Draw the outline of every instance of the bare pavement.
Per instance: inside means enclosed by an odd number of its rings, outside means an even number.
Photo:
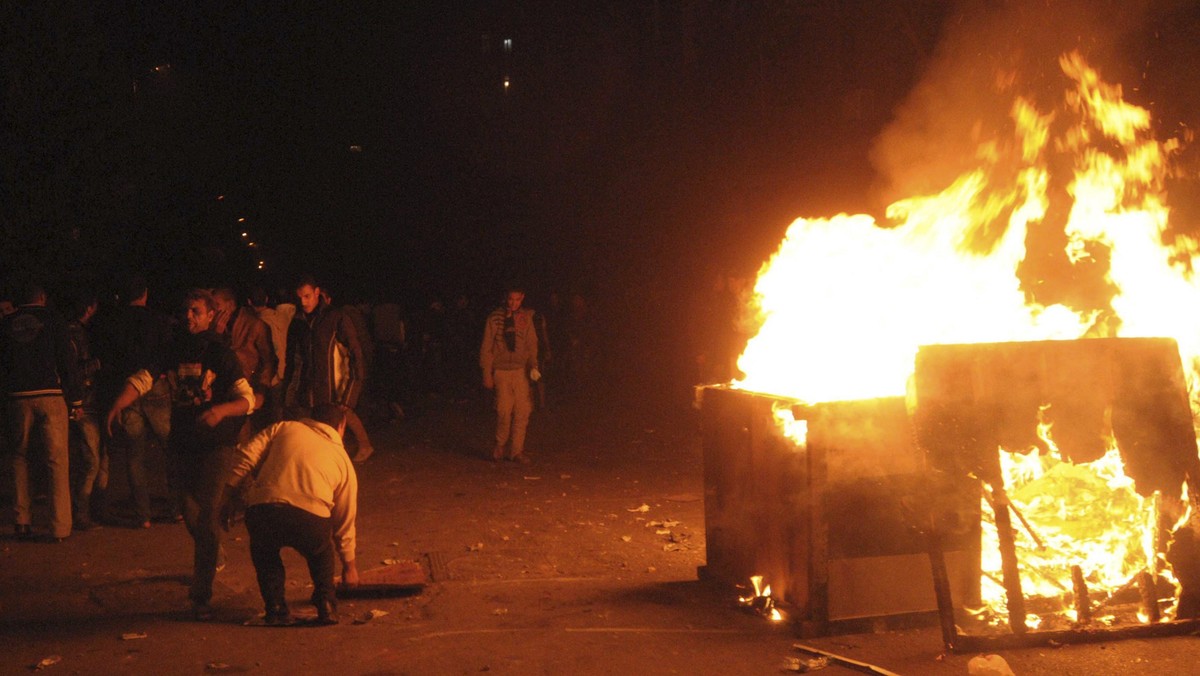
[[[182,525],[156,525],[147,531],[110,526],[74,535],[62,544],[19,543],[6,534],[0,542],[0,673],[95,674],[316,673],[371,674],[784,674],[799,642],[901,674],[967,674],[970,655],[944,654],[936,627],[798,640],[787,623],[773,624],[737,606],[735,590],[698,581],[697,570],[705,561],[701,457],[696,412],[652,394],[625,396],[536,413],[531,428],[532,466],[486,461],[490,415],[482,405],[434,405],[402,421],[374,425],[376,453],[360,470],[359,565],[364,571],[415,562],[427,577],[423,590],[403,597],[343,599],[337,626],[275,628],[243,626],[262,612],[243,525],[234,527],[226,542],[228,565],[217,575],[213,622],[194,622],[185,611],[192,545]],[[1192,636],[1001,652],[1016,674],[1194,674],[1200,672],[1200,644]],[[287,551],[289,602],[302,613],[310,588],[302,559]],[[831,664],[824,675],[858,673]]]

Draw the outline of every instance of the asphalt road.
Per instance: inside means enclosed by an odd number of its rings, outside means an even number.
[[[0,673],[26,673],[40,664],[48,674],[346,673],[351,674],[782,674],[797,641],[902,674],[967,674],[970,655],[944,654],[935,627],[797,640],[788,624],[773,624],[738,607],[735,589],[717,588],[696,578],[704,559],[703,495],[696,413],[659,397],[638,395],[536,413],[531,429],[532,466],[496,465],[483,457],[489,446],[489,414],[483,406],[434,405],[404,421],[375,424],[376,455],[360,468],[359,564],[364,571],[415,562],[428,579],[420,593],[398,597],[342,600],[340,625],[325,627],[257,628],[242,624],[262,613],[244,527],[235,526],[227,541],[228,565],[217,577],[214,621],[200,624],[188,618],[185,586],[190,572],[191,543],[181,524],[157,525],[146,531],[113,526],[74,535],[62,544],[29,543],[0,539]],[[1002,652],[1016,674],[1200,674],[1200,645],[1193,636]],[[310,590],[302,559],[287,551],[289,603],[302,613]],[[822,674],[855,673],[830,665]]]

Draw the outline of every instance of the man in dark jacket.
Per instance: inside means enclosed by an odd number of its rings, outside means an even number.
[[[342,406],[352,413],[358,402],[365,376],[365,360],[354,324],[343,312],[330,306],[322,296],[321,290],[311,276],[304,276],[295,287],[300,308],[289,329],[284,391],[295,392],[290,417],[294,419],[305,418],[316,404],[330,403]],[[360,424],[350,428],[359,447],[354,459],[361,462],[374,451]]]
[[[61,318],[46,306],[47,297],[43,288],[35,283],[27,283],[17,294],[18,309],[0,321],[0,381],[6,400],[14,468],[15,530],[18,539],[33,539],[28,461],[31,441],[36,429],[45,447],[46,463],[50,477],[51,527],[50,538],[60,542],[71,534],[72,525],[69,468],[69,420],[79,415],[82,405],[81,381],[65,325]]]
[[[97,376],[96,391],[98,411],[107,411],[123,390],[127,378],[142,370],[152,373],[163,373],[163,362],[172,337],[167,317],[148,307],[148,287],[145,278],[133,276],[121,292],[122,305],[97,319],[95,353],[102,366]],[[148,529],[151,524],[150,478],[146,465],[152,441],[165,445],[170,429],[171,405],[169,384],[165,378],[158,378],[149,390],[122,411],[121,416],[109,431],[110,439],[120,448],[134,510],[134,525]],[[94,508],[101,520],[111,520],[107,500],[102,493],[100,503]]]

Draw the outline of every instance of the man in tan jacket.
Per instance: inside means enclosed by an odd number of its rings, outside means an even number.
[[[511,440],[510,459],[527,465],[530,461],[524,451],[526,431],[532,408],[530,381],[541,379],[538,370],[538,339],[534,322],[534,311],[522,307],[524,292],[518,288],[510,288],[507,293],[505,305],[492,311],[487,318],[480,353],[480,362],[484,388],[495,390],[495,400],[497,415],[496,442],[492,455],[494,461],[504,460],[506,444]]]

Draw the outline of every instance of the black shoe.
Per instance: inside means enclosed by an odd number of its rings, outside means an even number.
[[[213,619],[213,611],[211,606],[206,603],[198,603],[194,602],[191,609],[193,620],[205,622]]]
[[[97,524],[92,522],[89,518],[77,518],[73,520],[72,529],[79,532],[84,532],[92,530],[98,526]]]
[[[35,538],[30,524],[15,524],[15,538],[22,541],[31,541]]]
[[[268,626],[287,626],[293,623],[289,610],[286,605],[272,608],[267,608],[264,618],[264,624]]]
[[[320,601],[316,603],[317,615],[316,623],[320,625],[333,625],[339,622],[337,614],[337,607],[335,602],[327,601]]]

